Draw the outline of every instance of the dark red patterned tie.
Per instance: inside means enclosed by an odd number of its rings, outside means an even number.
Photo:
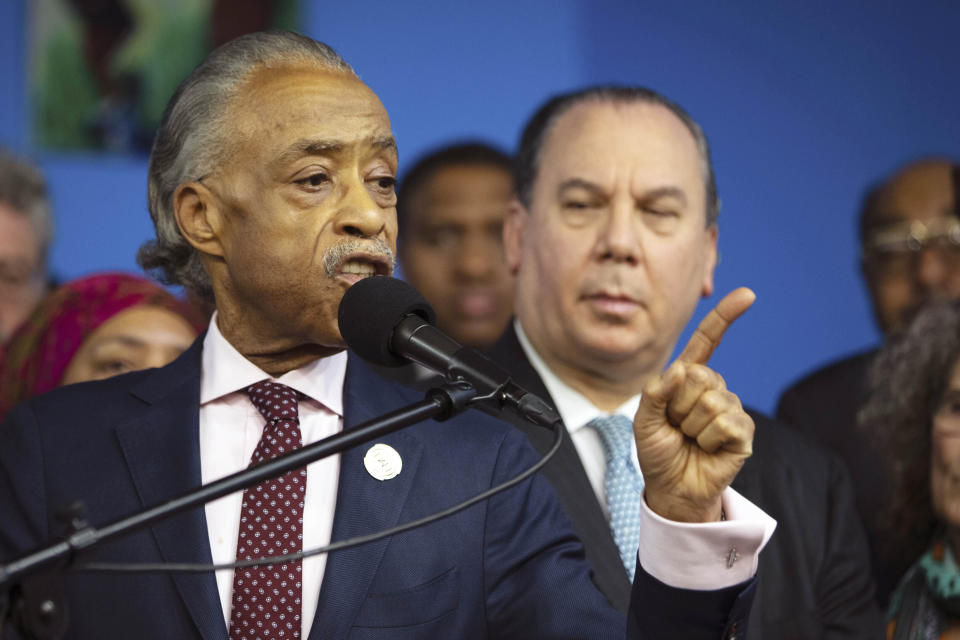
[[[231,640],[296,639],[301,637],[302,562],[297,562],[237,569],[234,578],[229,636]],[[302,468],[244,490],[237,549],[237,560],[284,555],[302,550],[302,533],[306,469]],[[298,413],[298,393],[284,385],[264,380],[247,388],[250,399],[267,421],[261,438],[251,458],[251,467],[301,446],[302,442]]]

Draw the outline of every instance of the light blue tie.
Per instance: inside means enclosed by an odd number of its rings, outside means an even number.
[[[594,428],[600,436],[606,456],[605,488],[610,516],[610,526],[624,566],[632,580],[634,576],[640,531],[640,521],[643,481],[642,476],[637,470],[632,460],[633,425],[630,419],[620,415],[595,418],[587,425]]]

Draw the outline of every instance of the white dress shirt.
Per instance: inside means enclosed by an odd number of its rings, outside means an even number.
[[[240,354],[219,332],[214,314],[203,342],[199,422],[201,477],[205,484],[246,468],[264,429],[264,419],[246,395],[246,387],[269,378],[304,394],[299,406],[300,425],[304,446],[339,432],[343,424],[342,394],[347,360],[346,352],[323,358],[274,379]],[[756,571],[757,555],[772,533],[774,521],[729,488],[723,498],[728,521],[724,523],[694,524],[668,522],[644,507],[639,553],[640,563],[648,573],[669,585],[686,588],[713,589],[736,584],[751,577]],[[604,455],[597,435],[584,424],[603,412],[585,410],[591,404],[556,378],[533,351],[518,325],[517,330],[526,353],[544,380],[573,437],[601,503],[605,503],[603,492]],[[339,456],[332,456],[308,465],[303,531],[304,551],[330,543],[338,486]],[[242,497],[241,491],[207,504],[205,510],[213,562],[228,563],[235,561]],[[303,560],[301,637],[307,638],[315,616],[326,560],[326,553]],[[218,571],[216,577],[225,623],[229,627],[234,571]],[[636,397],[617,411],[635,412],[640,400]],[[731,548],[744,560],[734,563],[727,562]],[[582,415],[583,421],[575,423],[570,416]]]
[[[756,573],[759,553],[770,538],[776,525],[774,520],[731,488],[727,488],[721,497],[727,521],[712,523],[681,523],[664,520],[642,503],[639,560],[645,571],[668,585],[680,588],[707,590],[732,586],[748,579]],[[532,346],[518,321],[514,319],[514,327],[523,351],[543,382],[552,399],[578,453],[590,483],[607,518],[609,514],[604,485],[606,458],[599,434],[587,424],[598,416],[623,415],[632,422],[640,403],[640,394],[631,398],[611,413],[601,411],[584,396],[561,380],[546,364]],[[640,469],[634,441],[632,460],[639,473]]]
[[[343,411],[342,394],[347,358],[345,352],[321,359],[274,379],[240,354],[218,331],[215,313],[203,342],[199,422],[201,473],[203,483],[208,483],[247,467],[265,426],[265,420],[249,399],[245,391],[248,386],[269,378],[304,394],[299,406],[300,427],[304,446],[339,432],[342,428]],[[330,543],[338,486],[339,456],[332,456],[308,465],[303,517],[303,549],[308,550]],[[243,492],[236,492],[206,505],[205,512],[213,561],[217,563],[235,562]],[[316,611],[327,555],[322,554],[303,560],[302,589],[301,638],[308,636]],[[229,626],[234,571],[217,571],[216,577],[225,623]]]

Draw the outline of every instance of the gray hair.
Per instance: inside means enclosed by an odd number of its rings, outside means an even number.
[[[560,116],[580,103],[595,102],[621,104],[643,103],[663,106],[675,115],[687,128],[694,140],[700,156],[705,186],[705,202],[706,222],[708,226],[715,224],[719,215],[720,205],[709,145],[706,136],[697,122],[679,105],[657,92],[645,87],[637,86],[600,85],[554,96],[540,106],[524,127],[514,160],[515,181],[518,197],[522,204],[529,209],[531,205],[533,186],[538,173],[542,147]]]
[[[0,202],[27,218],[35,230],[41,257],[40,266],[45,274],[46,257],[53,239],[54,228],[52,210],[46,183],[40,169],[0,146]]]
[[[295,64],[311,64],[323,69],[356,75],[352,67],[329,46],[297,33],[286,31],[269,31],[244,35],[217,48],[180,84],[167,105],[151,151],[148,185],[149,210],[155,228],[156,238],[143,244],[138,253],[138,264],[167,284],[180,284],[205,299],[213,300],[212,285],[197,252],[180,233],[173,209],[173,195],[178,186],[186,182],[199,180],[210,174],[228,151],[227,106],[253,73],[263,67],[278,68]]]

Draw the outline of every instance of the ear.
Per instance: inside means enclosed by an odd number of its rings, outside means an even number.
[[[701,294],[702,297],[709,297],[714,292],[714,274],[718,259],[718,228],[715,223],[705,230],[705,254],[703,278]]]
[[[506,258],[508,267],[512,275],[517,276],[522,256],[523,238],[529,214],[523,205],[514,197],[508,205],[507,215],[503,227],[503,239]]]
[[[190,182],[179,185],[173,195],[173,207],[177,223],[182,235],[195,249],[205,254],[222,257],[224,253],[221,235],[223,217],[216,198],[204,185],[198,182]]]

